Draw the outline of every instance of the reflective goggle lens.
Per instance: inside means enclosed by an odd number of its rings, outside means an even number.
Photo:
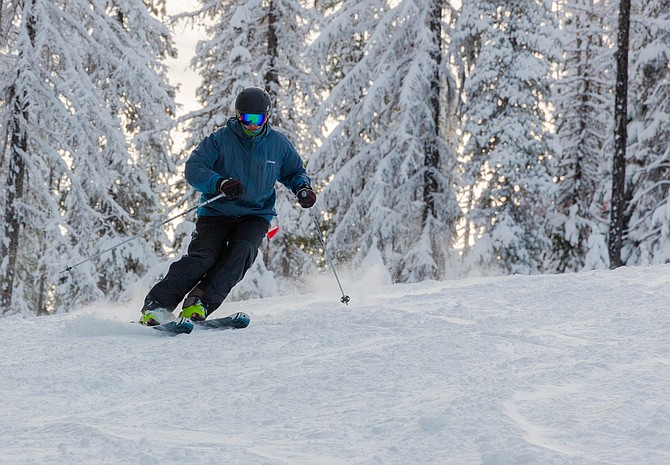
[[[242,124],[246,126],[254,125],[258,126],[262,126],[267,120],[267,114],[264,113],[260,114],[244,113],[239,115],[239,119]]]

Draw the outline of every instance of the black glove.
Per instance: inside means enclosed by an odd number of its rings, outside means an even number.
[[[296,195],[299,203],[302,207],[307,209],[312,207],[315,203],[317,198],[315,193],[312,188],[308,185],[304,185],[297,191]]]
[[[244,193],[244,185],[238,180],[229,178],[227,179],[222,179],[218,182],[217,186],[217,190],[225,195],[225,198],[232,200],[241,198]]]

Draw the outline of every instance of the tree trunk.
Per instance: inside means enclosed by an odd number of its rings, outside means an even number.
[[[271,97],[274,109],[276,102],[276,95],[279,89],[278,74],[276,68],[278,53],[277,23],[278,21],[277,8],[273,0],[270,0],[268,11],[268,25],[267,48],[269,61],[269,65],[264,78],[265,86]]]
[[[423,193],[424,206],[423,218],[424,226],[430,216],[436,217],[434,194],[439,190],[437,178],[440,162],[440,156],[439,147],[437,142],[439,134],[440,100],[440,71],[442,55],[441,45],[443,0],[433,0],[431,16],[429,25],[433,42],[430,52],[432,71],[430,78],[430,86],[429,105],[431,110],[434,127],[434,133],[428,135],[425,144],[425,167]]]
[[[612,179],[611,208],[609,239],[609,248],[610,268],[614,269],[623,265],[621,253],[624,231],[625,197],[625,179],[626,157],[627,127],[628,55],[629,39],[630,17],[631,0],[621,0],[620,3],[617,58],[617,77],[615,97],[615,136]]]

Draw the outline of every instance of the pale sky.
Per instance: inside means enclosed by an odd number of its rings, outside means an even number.
[[[196,101],[195,92],[200,82],[200,78],[190,67],[190,62],[195,53],[196,42],[205,38],[201,31],[192,29],[190,26],[176,26],[174,32],[174,38],[178,53],[178,58],[168,60],[168,65],[170,69],[169,77],[172,84],[179,86],[176,98],[177,103],[182,107],[177,111],[179,116],[199,108],[199,104]],[[170,0],[167,4],[167,11],[170,16],[188,10],[194,10],[197,6],[198,0]]]

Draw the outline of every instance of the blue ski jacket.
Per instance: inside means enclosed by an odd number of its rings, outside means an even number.
[[[276,198],[275,183],[280,182],[295,193],[305,184],[311,184],[299,155],[294,147],[284,134],[273,129],[268,122],[261,133],[253,138],[245,134],[239,121],[234,117],[230,117],[224,126],[205,138],[192,153],[185,165],[185,176],[188,183],[202,194],[202,202],[218,195],[217,184],[221,179],[233,178],[241,181],[244,187],[244,194],[240,199],[232,200],[222,198],[198,209],[198,216],[224,216],[235,217],[251,215],[261,216],[270,222],[276,214],[275,205]]]

